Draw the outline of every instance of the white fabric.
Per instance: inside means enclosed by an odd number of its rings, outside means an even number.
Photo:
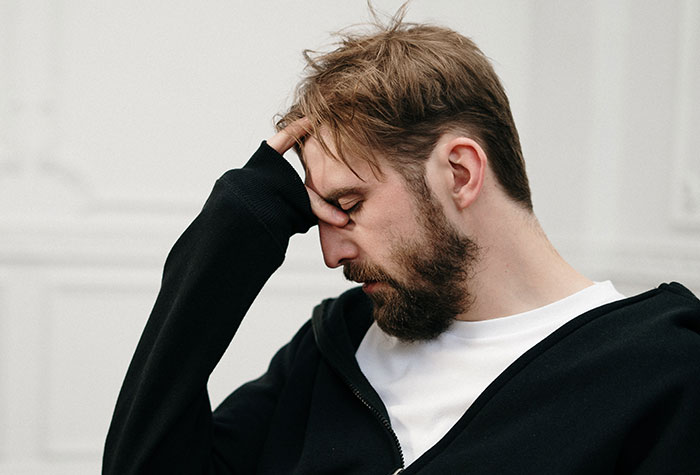
[[[624,298],[610,282],[599,282],[562,300],[534,310],[510,316],[477,322],[455,321],[447,331],[434,340],[427,342],[405,343],[382,332],[374,322],[357,349],[356,357],[361,369],[386,406],[392,426],[402,446],[406,465],[410,464],[442,438],[493,380],[521,355],[562,325],[582,313],[610,302]]]

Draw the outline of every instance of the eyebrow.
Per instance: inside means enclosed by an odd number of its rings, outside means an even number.
[[[328,202],[337,206],[339,199],[345,196],[349,195],[358,194],[363,195],[367,191],[365,186],[348,186],[333,190],[329,193],[324,196],[323,195],[323,199]]]

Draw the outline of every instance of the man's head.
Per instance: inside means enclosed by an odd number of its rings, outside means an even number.
[[[324,152],[318,140],[312,137],[303,146],[307,168],[306,183],[309,188],[348,214],[349,220],[344,226],[338,226],[319,220],[319,231],[324,260],[329,267],[343,266],[346,278],[363,284],[363,288],[374,302],[374,317],[381,329],[406,341],[427,340],[434,338],[447,329],[456,316],[467,311],[472,298],[466,285],[478,256],[478,245],[454,226],[445,214],[442,204],[424,179],[421,190],[409,189],[404,178],[384,161],[380,161],[380,179],[367,163],[352,155],[348,156],[349,166]]]
[[[425,162],[441,136],[447,132],[459,132],[476,140],[487,153],[490,166],[499,184],[510,198],[529,211],[533,208],[518,135],[505,92],[488,59],[471,40],[447,28],[402,22],[403,10],[387,25],[374,24],[375,32],[344,35],[337,49],[323,54],[306,52],[308,74],[298,86],[295,103],[277,123],[279,129],[302,117],[310,118],[313,133],[327,153],[332,149],[319,132],[321,128],[327,131],[337,159],[345,161],[348,152],[365,160],[376,170],[379,156],[385,158],[407,181],[410,187],[423,180]]]
[[[455,317],[468,311],[472,298],[467,284],[478,256],[478,245],[464,226],[455,226],[460,212],[477,197],[487,174],[491,183],[512,206],[528,213],[533,209],[518,137],[505,93],[487,58],[470,40],[447,28],[403,23],[396,17],[391,24],[367,35],[346,35],[338,48],[328,54],[308,55],[308,76],[300,83],[295,103],[277,124],[280,129],[305,116],[310,122],[309,136],[298,148],[307,172],[307,186],[326,200],[349,212],[350,220],[346,226],[338,227],[318,222],[324,258],[330,267],[344,266],[347,278],[365,283],[365,290],[375,302],[375,317],[382,330],[406,340],[430,339],[443,332]],[[433,187],[436,177],[452,175],[451,169],[457,170],[451,183],[444,181]],[[451,192],[456,204],[446,212],[446,198]],[[454,192],[457,184],[466,191]]]

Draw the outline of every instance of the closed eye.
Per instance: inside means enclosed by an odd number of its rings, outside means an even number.
[[[353,204],[351,206],[347,206],[351,204],[352,203],[345,204],[339,207],[344,211],[344,212],[349,214],[358,212],[361,208],[363,203],[363,201],[358,201]]]
[[[347,213],[357,213],[362,207],[368,192],[368,188],[362,184],[358,186],[350,186],[338,188],[330,191],[323,197],[329,203]]]

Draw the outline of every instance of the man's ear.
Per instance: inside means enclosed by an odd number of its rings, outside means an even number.
[[[474,140],[466,137],[455,137],[448,142],[444,149],[451,174],[451,196],[458,208],[463,209],[471,205],[479,195],[483,187],[487,164],[487,156],[481,146]]]

